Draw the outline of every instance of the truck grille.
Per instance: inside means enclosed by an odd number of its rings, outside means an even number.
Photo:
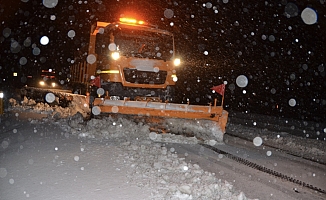
[[[164,84],[166,80],[167,74],[167,72],[165,71],[153,72],[143,71],[139,71],[136,69],[125,68],[124,71],[124,75],[127,82],[139,84]]]

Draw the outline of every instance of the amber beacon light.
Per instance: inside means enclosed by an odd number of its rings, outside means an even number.
[[[145,24],[145,22],[140,20],[137,20],[133,18],[120,18],[120,20],[119,18],[120,22],[124,23],[133,24],[137,24],[141,25]]]

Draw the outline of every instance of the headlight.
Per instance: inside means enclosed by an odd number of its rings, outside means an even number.
[[[177,59],[174,59],[174,64],[175,66],[179,66],[181,64],[181,60],[179,58],[175,58]]]
[[[43,85],[44,87],[45,83],[44,81],[40,81],[39,83],[42,87]]]
[[[52,87],[56,87],[56,83],[54,81],[52,84],[51,82]]]
[[[178,78],[176,75],[173,75],[171,76],[173,81],[176,82],[177,82]]]
[[[111,55],[114,60],[118,60],[120,57],[119,52],[113,52]]]
[[[0,92],[0,98],[2,99],[4,96],[4,94],[1,90]]]

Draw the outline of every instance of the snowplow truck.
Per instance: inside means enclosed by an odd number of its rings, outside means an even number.
[[[158,28],[141,21],[129,18],[121,18],[116,22],[98,22],[91,26],[89,45],[87,54],[84,58],[80,57],[75,57],[75,63],[70,67],[71,73],[71,80],[74,93],[85,94],[87,93],[95,97],[90,101],[93,115],[103,114],[122,115],[141,120],[156,127],[163,132],[168,132],[191,135],[204,140],[214,140],[222,142],[227,121],[228,113],[224,110],[222,106],[211,105],[207,106],[172,103],[174,98],[175,88],[175,83],[177,80],[176,69],[180,64],[180,59],[175,57],[175,48],[174,37],[172,33]]]

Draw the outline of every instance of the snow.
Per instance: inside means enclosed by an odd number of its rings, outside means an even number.
[[[159,134],[150,131],[148,125],[131,121],[125,118],[113,117],[95,117],[85,121],[85,110],[73,103],[67,108],[40,103],[24,98],[22,103],[10,98],[11,107],[7,108],[5,117],[1,116],[0,177],[0,196],[6,199],[24,199],[28,197],[35,199],[176,199],[248,199],[243,191],[239,191],[219,174],[203,170],[204,166],[199,163],[186,162],[188,154],[181,155],[169,144],[173,143],[195,145],[200,141],[195,137],[186,137],[169,133]],[[291,126],[291,131],[303,126],[307,129],[311,126],[324,130],[324,124],[315,125],[310,122],[293,122],[287,120],[280,122],[276,119],[268,116],[259,116],[254,118],[251,114],[232,114],[227,129],[228,133],[251,140],[254,146],[267,146],[276,147],[295,155],[325,163],[326,159],[325,143],[322,139],[325,133],[316,130],[319,140],[297,137],[283,130],[279,127]],[[222,144],[214,140],[204,141],[213,146]],[[265,154],[270,157],[276,153],[268,149]],[[227,134],[224,140],[228,144],[232,139]],[[237,116],[245,124],[236,124]],[[277,125],[278,131],[274,131],[273,123]],[[268,126],[261,126],[263,122],[268,122]],[[253,194],[249,194],[253,198],[260,198]]]
[[[166,148],[166,142],[174,143],[197,144],[197,138],[170,134],[157,134],[149,131],[149,127],[142,123],[137,124],[127,119],[110,117],[102,118],[93,118],[86,121],[81,113],[75,110],[76,106],[65,108],[39,103],[25,99],[21,103],[11,98],[10,102],[12,106],[6,109],[6,117],[1,118],[2,131],[1,138],[0,179],[1,197],[5,199],[23,199],[27,198],[38,199],[238,199],[248,199],[243,192],[236,190],[231,183],[220,179],[216,174],[203,170],[199,164],[187,163],[183,157],[179,157],[174,148]],[[216,141],[209,141],[210,144],[216,144]]]
[[[268,131],[266,131],[266,133],[261,136],[262,139],[264,143],[274,147],[284,149],[282,150],[287,151],[294,155],[300,156],[309,159],[311,159],[320,161],[324,163],[326,162],[326,150],[325,143],[317,140],[311,140],[292,136],[287,134],[287,133],[279,138],[275,137],[275,133],[272,133]],[[244,130],[243,127],[235,127],[234,131],[235,130],[239,129]],[[240,132],[241,135],[244,132]],[[251,136],[248,137],[251,138]]]

